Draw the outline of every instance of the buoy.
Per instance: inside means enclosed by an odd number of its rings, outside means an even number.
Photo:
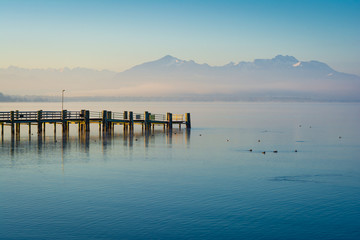
[[[294,151],[297,152],[297,150]]]
[[[278,151],[276,150],[273,151],[274,153],[278,153]]]
[[[261,153],[263,154],[267,153],[265,152],[265,151]]]
[[[251,152],[254,150],[250,149],[248,150]]]

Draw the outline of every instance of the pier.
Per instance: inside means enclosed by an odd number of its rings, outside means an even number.
[[[69,131],[69,124],[77,124],[79,133],[90,133],[90,124],[99,124],[99,132],[105,134],[111,134],[114,130],[114,125],[122,125],[124,132],[134,132],[134,125],[142,125],[142,131],[148,132],[155,128],[155,126],[162,126],[164,130],[172,131],[173,126],[178,126],[180,129],[183,124],[187,129],[191,129],[191,122],[190,113],[180,114],[174,114],[170,113],[162,114],[153,114],[147,111],[143,113],[135,113],[131,111],[115,112],[104,110],[100,112],[86,110],[76,111],[70,111],[66,110],[58,111],[45,111],[41,110],[37,111],[17,111],[1,112],[0,113],[1,137],[4,138],[4,126],[10,126],[11,130],[11,136],[20,136],[20,125],[27,125],[29,134],[31,136],[32,126],[36,125],[38,135],[45,135],[46,124],[53,124],[54,135],[56,132],[56,125],[59,124],[62,126],[62,134],[68,135]]]

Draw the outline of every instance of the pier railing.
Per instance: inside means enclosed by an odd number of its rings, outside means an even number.
[[[118,120],[124,120],[124,113],[118,112],[112,112],[111,115],[111,119]]]
[[[164,114],[150,114],[150,121],[166,121],[166,115]]]
[[[89,119],[101,119],[102,117],[102,112],[92,111],[88,112],[90,113],[89,117],[91,118]]]
[[[33,111],[15,111],[14,114],[14,119],[21,120],[36,120],[38,116],[38,113]]]
[[[172,117],[172,121],[183,121],[184,119],[184,114],[173,114]]]
[[[16,129],[16,134],[20,134],[20,124],[28,124],[30,133],[31,125],[37,125],[38,130],[38,134],[45,132],[45,124],[50,123],[54,124],[54,128],[56,132],[56,124],[61,124],[63,128],[63,133],[68,132],[69,130],[69,124],[79,124],[79,131],[90,131],[90,123],[99,123],[100,127],[102,126],[103,131],[111,131],[115,125],[124,125],[124,130],[128,128],[132,131],[134,127],[134,124],[140,124],[147,131],[157,125],[162,125],[168,129],[172,129],[173,124],[181,126],[182,124],[186,124],[186,128],[191,128],[190,117],[190,113],[182,114],[174,114],[170,113],[164,114],[151,113],[146,111],[143,113],[135,113],[131,111],[115,112],[105,110],[101,112],[85,110],[77,111],[69,111],[65,110],[61,111],[17,111],[0,112],[0,121],[2,136],[3,134],[4,125],[10,125],[12,135]]]
[[[134,113],[133,115],[133,119],[136,120],[143,120],[146,118],[144,117],[145,115],[141,113]]]
[[[62,118],[62,114],[61,111],[43,111],[42,114],[41,118],[47,120],[52,119],[60,119]]]
[[[6,121],[10,120],[11,114],[10,116],[10,112],[0,112],[0,120],[5,121]]]
[[[67,111],[66,114],[66,118],[69,119],[80,119],[84,118],[84,116],[81,111]]]

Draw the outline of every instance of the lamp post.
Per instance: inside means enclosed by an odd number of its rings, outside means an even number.
[[[64,96],[64,94],[65,90],[62,90],[62,112],[63,110]]]

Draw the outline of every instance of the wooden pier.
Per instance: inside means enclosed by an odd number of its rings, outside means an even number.
[[[45,124],[54,124],[54,134],[56,134],[56,124],[62,124],[62,134],[69,134],[69,124],[77,124],[79,132],[90,133],[90,124],[94,123],[99,125],[99,131],[105,134],[112,133],[115,125],[123,125],[124,131],[128,131],[133,132],[135,123],[141,125],[143,131],[147,132],[154,128],[157,125],[163,126],[164,129],[171,131],[174,125],[178,125],[181,129],[181,125],[185,125],[187,129],[191,129],[191,124],[190,113],[182,114],[174,114],[170,113],[164,114],[153,114],[147,111],[143,113],[135,113],[131,111],[115,112],[104,110],[101,112],[96,112],[87,110],[75,111],[69,111],[65,110],[61,111],[45,111],[41,110],[37,111],[17,111],[1,112],[0,113],[1,136],[4,137],[4,126],[11,126],[11,136],[20,136],[20,125],[28,125],[29,136],[31,133],[31,129],[32,125],[37,125],[37,135],[45,135]]]

